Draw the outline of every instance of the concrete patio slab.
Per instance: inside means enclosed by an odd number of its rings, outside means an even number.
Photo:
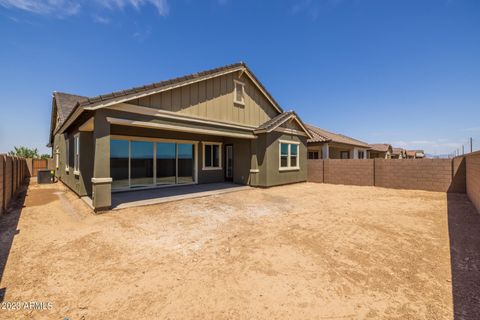
[[[113,193],[112,196],[112,209],[115,210],[133,207],[157,204],[162,203],[187,199],[196,198],[227,193],[250,189],[253,187],[224,182],[225,183],[214,183],[189,185],[142,190]]]

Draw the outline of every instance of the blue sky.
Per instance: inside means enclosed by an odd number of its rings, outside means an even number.
[[[0,0],[0,91],[1,97],[0,152],[10,151],[15,144],[36,147],[45,153],[49,132],[52,90],[90,96],[153,82],[234,62],[245,61],[284,108],[296,110],[304,121],[372,143],[388,143],[407,148],[422,148],[431,153],[448,153],[466,143],[469,136],[474,137],[474,149],[480,149],[480,0],[311,0],[257,1],[243,0],[89,0]]]

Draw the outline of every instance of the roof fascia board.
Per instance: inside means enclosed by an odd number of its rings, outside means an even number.
[[[62,125],[59,129],[54,132],[54,134],[60,133],[64,133],[67,127],[68,128],[78,117],[83,112],[83,108],[81,107],[76,107],[75,110],[69,117]]]
[[[279,113],[282,113],[283,111],[277,104],[275,101],[274,102],[268,93],[266,92],[249,71],[248,69],[244,68],[244,72],[257,87],[264,95]]]
[[[258,138],[253,134],[243,133],[237,133],[225,132],[218,130],[211,129],[191,128],[181,126],[166,124],[152,123],[148,122],[117,118],[107,117],[107,121],[111,124],[128,126],[148,128],[153,129],[168,130],[172,131],[194,133],[210,135],[228,137],[241,138],[250,139],[254,139]]]

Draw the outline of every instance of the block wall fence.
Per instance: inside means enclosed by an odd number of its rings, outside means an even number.
[[[375,186],[388,188],[422,190],[455,193],[466,193],[480,213],[480,151],[451,159],[344,159],[308,160],[308,181],[312,182],[366,186]]]
[[[465,169],[464,160],[450,159],[355,159],[328,159],[324,160],[308,160],[308,181],[324,183],[366,186],[374,186],[399,189],[411,189],[446,192],[456,192],[460,193],[465,192]]]
[[[4,155],[0,155],[0,214],[4,213],[10,202],[15,196],[18,190],[30,175],[27,164],[27,159],[11,156]]]
[[[464,156],[465,160],[466,170],[466,192],[469,198],[480,213],[480,151]]]

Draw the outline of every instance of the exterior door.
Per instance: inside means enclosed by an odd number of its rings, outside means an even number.
[[[225,180],[230,181],[234,180],[233,179],[233,145],[225,145]]]

